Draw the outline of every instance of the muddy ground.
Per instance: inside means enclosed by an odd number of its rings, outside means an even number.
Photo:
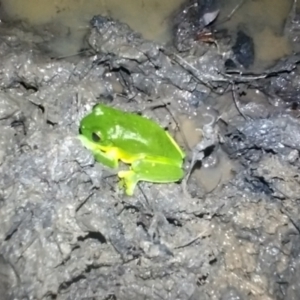
[[[80,55],[58,59],[46,51],[44,45],[52,36],[51,32],[34,31],[24,24],[0,24],[0,129],[0,206],[0,278],[1,300],[16,299],[117,299],[121,300],[144,299],[218,299],[222,300],[263,299],[300,299],[300,284],[299,153],[300,147],[299,96],[300,85],[298,64],[300,57],[295,54],[284,58],[271,68],[257,74],[240,69],[232,45],[221,41],[218,45],[194,42],[190,35],[187,42],[180,40],[182,48],[164,46],[145,40],[126,25],[99,15],[92,20]],[[82,146],[77,138],[79,121],[97,102],[103,102],[128,111],[135,111],[152,118],[170,130],[188,154],[185,165],[186,173],[194,154],[199,160],[185,187],[183,183],[161,184],[141,183],[132,198],[118,190],[115,172],[95,163],[91,153]],[[222,173],[221,160],[225,157],[230,163],[230,172],[218,177],[209,188],[196,173],[204,169],[204,177]],[[297,47],[298,22],[287,22],[286,33]],[[225,63],[229,58],[242,73],[228,72]],[[246,49],[251,50],[251,40]]]

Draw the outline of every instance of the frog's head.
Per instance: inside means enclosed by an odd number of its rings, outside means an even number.
[[[81,138],[83,138],[89,142],[94,144],[101,145],[105,145],[107,142],[107,123],[105,120],[105,116],[100,114],[98,109],[94,108],[92,112],[86,116],[81,120],[80,125],[79,131]]]

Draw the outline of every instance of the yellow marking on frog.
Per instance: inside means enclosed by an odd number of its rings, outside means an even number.
[[[173,138],[169,133],[170,132],[166,131],[165,132],[167,136],[170,140],[171,142],[181,155],[183,159],[185,156],[185,154]]]
[[[145,155],[144,154],[140,154],[136,155],[129,154],[116,147],[109,146],[105,146],[97,145],[97,148],[113,159],[121,160],[123,162],[127,164],[130,164],[139,159],[141,159],[145,157]]]

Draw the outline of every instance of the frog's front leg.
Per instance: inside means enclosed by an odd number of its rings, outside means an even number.
[[[183,177],[184,173],[180,166],[172,161],[164,158],[161,159],[157,158],[151,159],[150,157],[142,160],[137,160],[132,163],[130,170],[126,171],[119,171],[118,176],[124,180],[127,195],[133,195],[133,193],[137,183],[140,181],[145,181],[159,183],[166,183],[179,181]]]
[[[104,152],[100,150],[94,150],[94,157],[96,161],[101,163],[111,168],[117,168],[118,166],[118,151],[116,148],[112,148],[108,151]]]
[[[81,135],[77,137],[79,138],[79,139],[86,148],[92,151],[93,154],[96,161],[101,163],[111,168],[117,168],[118,166],[118,161],[119,153],[117,148],[111,147],[107,151],[103,151],[100,147],[99,145],[88,140],[85,136]]]

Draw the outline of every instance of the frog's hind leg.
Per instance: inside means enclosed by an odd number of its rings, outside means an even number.
[[[171,163],[165,162],[158,162],[157,159],[155,161],[147,160],[138,160],[132,163],[130,170],[126,171],[119,171],[118,176],[124,180],[127,195],[133,195],[134,190],[136,186],[139,181],[144,181],[160,183],[164,183],[175,182],[179,180],[183,177],[184,173],[180,166],[175,165]]]
[[[134,190],[138,182],[141,180],[139,174],[135,173],[133,170],[130,170],[126,171],[119,171],[118,173],[118,177],[122,179],[123,182],[120,182],[121,184],[123,183],[125,186],[125,190],[127,195],[132,196],[134,192]]]

